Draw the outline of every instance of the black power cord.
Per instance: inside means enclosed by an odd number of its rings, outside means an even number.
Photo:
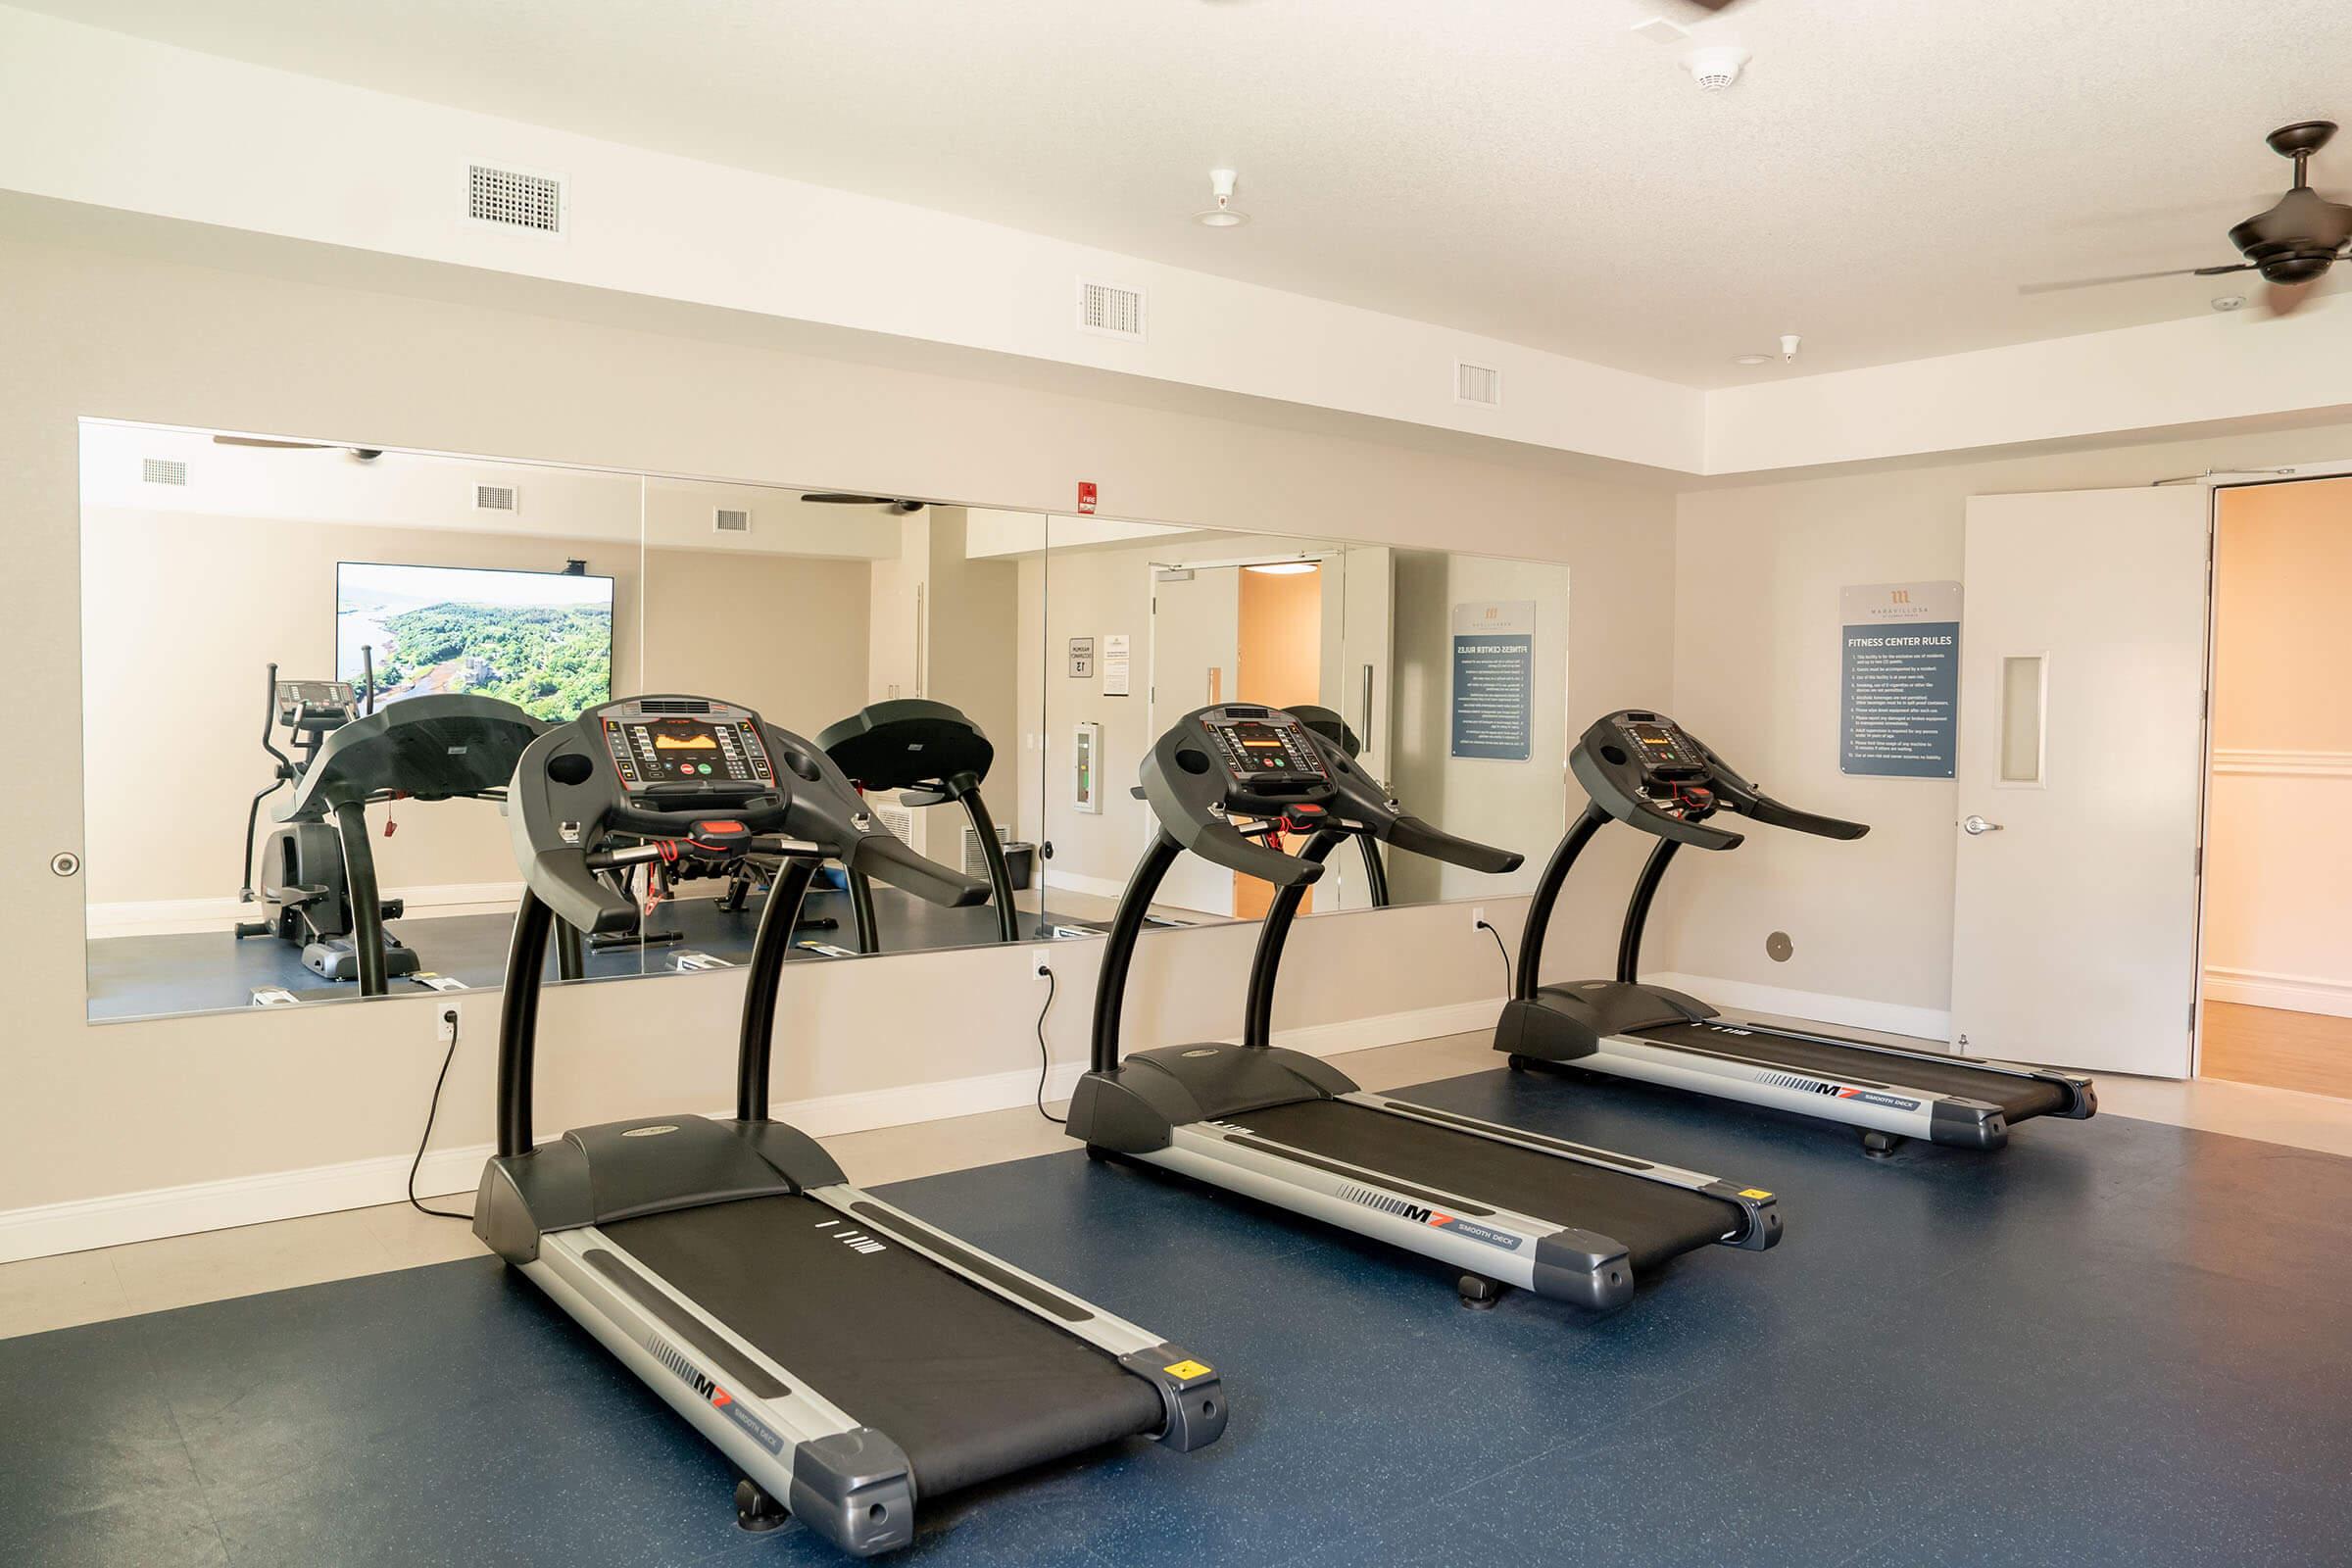
[[[1485,930],[1495,942],[1504,965],[1504,975],[1503,990],[1506,997],[1511,994],[1513,983],[1511,957],[1498,931],[1487,921],[1480,919],[1476,923],[1478,929]]]
[[[1044,1098],[1051,1070],[1050,1051],[1045,1032],[1045,1022],[1057,991],[1057,980],[1050,965],[1039,963],[1036,972],[1048,979],[1050,992],[1036,1019],[1036,1034],[1040,1052],[1041,1064],[1036,1093],[1037,1109],[1046,1119],[1057,1125],[1066,1125],[1066,1117],[1054,1115],[1047,1107]]]
[[[409,1203],[419,1212],[430,1216],[470,1221],[471,1213],[430,1207],[419,1200],[416,1192],[416,1177],[437,1116],[438,1102],[460,1040],[460,1013],[454,1005],[445,1005],[441,1020],[448,1025],[450,1036],[449,1045],[434,1087],[423,1131],[408,1175],[407,1196]]]

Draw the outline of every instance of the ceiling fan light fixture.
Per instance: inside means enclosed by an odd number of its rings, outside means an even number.
[[[1232,204],[1238,182],[1238,172],[1230,169],[1218,169],[1209,172],[1214,206],[1194,215],[1194,220],[1203,226],[1214,228],[1231,228],[1241,226],[1250,221],[1249,216],[1234,208]]]

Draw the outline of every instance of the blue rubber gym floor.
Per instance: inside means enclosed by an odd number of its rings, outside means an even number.
[[[1598,1090],[1497,1070],[1422,1087],[1409,1098],[1705,1169],[1782,1193],[1788,1239],[1770,1253],[1707,1249],[1656,1276],[1626,1310],[1599,1320],[1516,1293],[1488,1314],[1459,1307],[1447,1272],[1152,1172],[1060,1154],[884,1188],[894,1201],[1171,1337],[1222,1369],[1234,1415],[1223,1443],[1187,1456],[1141,1442],[935,1509],[905,1562],[1045,1565],[1301,1564],[1303,1568],[1489,1561],[1672,1564],[2352,1563],[2352,1160],[2118,1117],[2029,1124],[1993,1158],[1911,1146],[1885,1163],[1862,1159],[1848,1132],[1632,1088]],[[733,1530],[730,1467],[528,1286],[486,1257],[0,1342],[0,1563],[70,1564],[799,1564],[842,1561],[797,1525],[760,1539]]]

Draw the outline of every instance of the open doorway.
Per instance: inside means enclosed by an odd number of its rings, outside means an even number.
[[[2224,488],[2215,499],[2212,699],[2201,980],[2205,1019],[2198,1070],[2205,1076],[2352,1098],[2352,705],[2343,673],[2352,663],[2352,476]]]

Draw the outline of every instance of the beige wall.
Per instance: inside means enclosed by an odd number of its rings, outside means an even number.
[[[2352,654],[2352,478],[2234,488],[2220,494],[2216,521],[2213,701],[2214,770],[2209,785],[2203,962],[2208,998],[2352,1016],[2352,697],[2345,688]]]
[[[266,667],[276,661],[285,679],[334,679],[336,564],[340,560],[551,571],[569,558],[585,559],[590,572],[614,577],[615,690],[632,690],[637,665],[639,555],[635,543],[386,527],[182,513],[92,509],[82,514],[83,700],[87,896],[97,905],[229,899],[238,892],[235,867],[249,799],[269,781],[271,764],[259,746]],[[516,875],[502,819],[492,803],[396,803],[371,812],[380,879],[391,896],[417,886],[514,882]]]
[[[1759,830],[1738,852],[1681,858],[1661,894],[1644,961],[1649,968],[1938,1010],[1948,1007],[1956,798],[1952,782],[1843,777],[1838,769],[1838,592],[1843,584],[1960,578],[1965,506],[1970,494],[2129,486],[2199,470],[2352,459],[2352,424],[1987,460],[1688,492],[1677,501],[1672,713],[1768,790],[1794,805],[1873,824],[1869,837],[1847,844]],[[1621,902],[1629,883],[1580,870],[1569,896]],[[1650,685],[1574,708],[1582,722],[1634,700]],[[1764,939],[1776,929],[1792,935],[1795,956],[1779,964],[1764,956]],[[1905,917],[1887,918],[1889,896],[1899,897]]]
[[[648,550],[645,566],[645,691],[714,696],[746,704],[782,728],[809,738],[865,702],[869,563],[701,551]]]
[[[1551,557],[1577,563],[1573,706],[1580,711],[1640,677],[1652,656],[1631,634],[1672,618],[1671,505],[1665,494],[1576,477],[1498,448],[1496,462],[756,347],[722,316],[695,317],[694,335],[667,335],[575,318],[609,302],[502,284],[518,309],[463,302],[470,278],[381,265],[381,293],[315,281],[307,256],[286,255],[272,275],[210,270],[147,254],[0,240],[0,492],[18,594],[1,637],[16,685],[78,712],[81,640],[75,422],[80,416],[342,437],[402,447],[807,485],[965,497],[1031,512],[1064,504],[1077,475],[1099,480],[1106,512]],[[80,767],[71,760],[49,773],[0,773],[0,814],[15,848],[0,871],[0,946],[31,983],[13,998],[0,1093],[12,1115],[0,1149],[0,1209],[377,1158],[385,1163],[365,1200],[391,1200],[440,1060],[425,998],[89,1027],[80,989],[83,881],[50,874],[50,854],[83,845]],[[783,1102],[881,1090],[1032,1065],[1036,987],[1017,952],[970,951],[800,967],[786,979],[776,1091]],[[539,1113],[549,1129],[659,1107],[709,1108],[729,1102],[740,974],[719,973],[578,988],[547,999]],[[1279,1020],[1284,1026],[1493,998],[1495,961],[1447,911],[1408,909],[1311,921],[1295,937]],[[1237,1027],[1249,931],[1160,933],[1145,940],[1130,1015],[1141,1041],[1198,1038]],[[465,999],[466,1029],[436,1140],[461,1147],[488,1138],[494,998]],[[1064,985],[1048,1031],[1058,1058],[1082,1053],[1096,947],[1057,948]]]

